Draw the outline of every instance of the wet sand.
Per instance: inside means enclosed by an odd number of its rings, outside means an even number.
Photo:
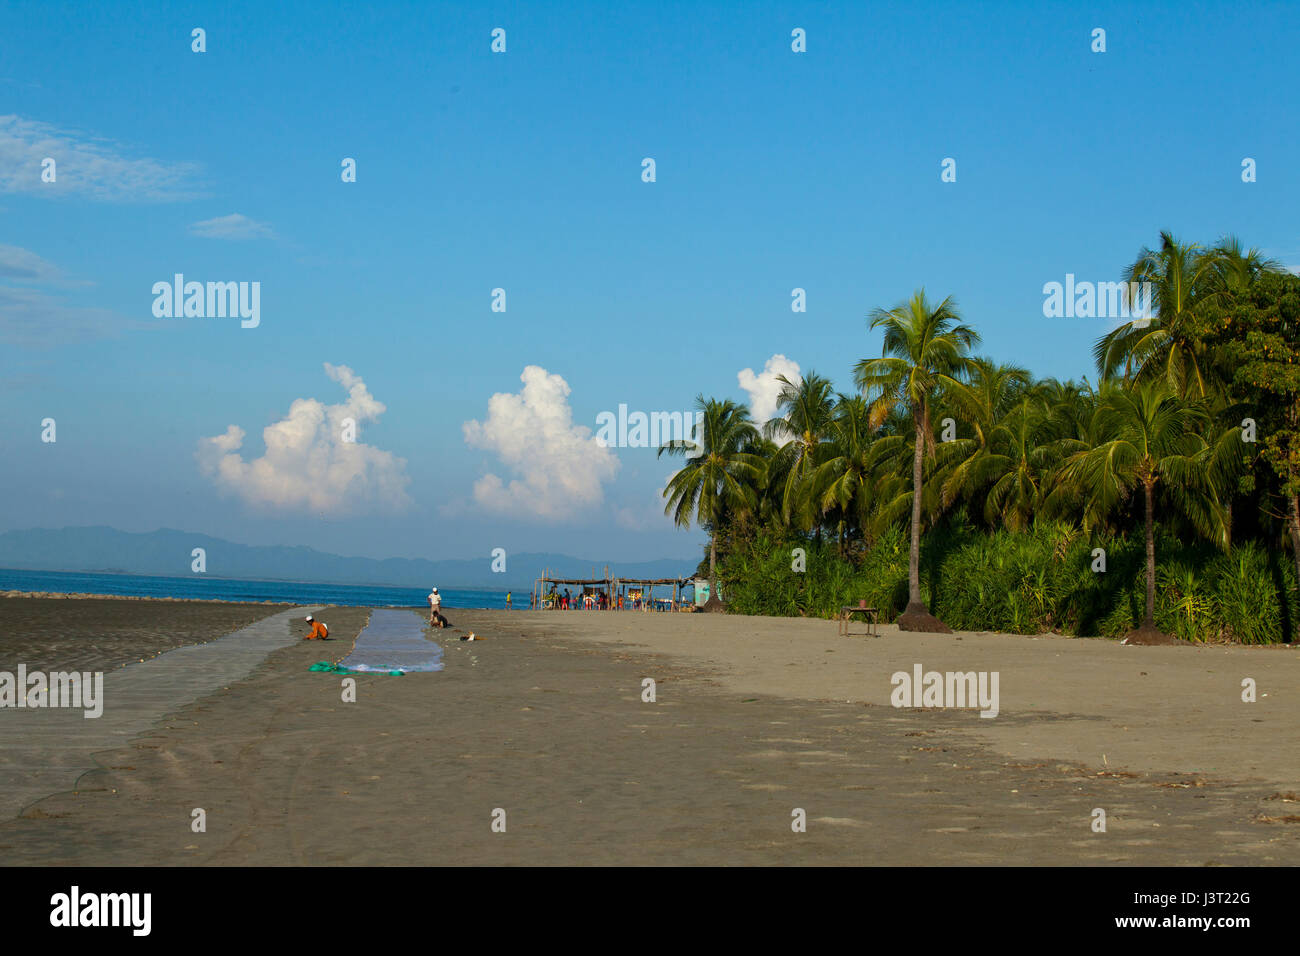
[[[192,601],[134,600],[112,597],[0,597],[0,669],[12,670],[21,661],[31,670],[68,669],[82,671],[108,671],[155,657],[174,648],[210,641],[286,609],[289,605]]]
[[[134,865],[427,864],[1262,864],[1300,864],[1300,810],[1294,741],[1298,658],[1292,650],[1128,648],[1109,642],[969,635],[839,638],[828,622],[676,614],[447,611],[457,629],[432,635],[445,646],[444,672],[356,678],[357,702],[342,701],[343,677],[306,670],[314,660],[344,658],[365,618],[357,608],[321,611],[338,642],[292,644],[273,651],[250,675],[158,720],[149,732],[101,753],[73,790],[39,800],[0,827],[0,858],[14,864]],[[1000,670],[1000,715],[989,721],[973,711],[898,709],[889,706],[889,674],[918,662],[927,669]],[[1240,703],[1241,675],[1258,680],[1259,703]],[[1092,833],[1093,808],[1106,810],[1107,832]],[[190,829],[195,807],[206,810],[206,833]],[[655,679],[656,702],[643,701],[643,678]],[[487,639],[470,643],[455,639],[469,627]],[[796,809],[806,816],[807,832],[791,831]]]

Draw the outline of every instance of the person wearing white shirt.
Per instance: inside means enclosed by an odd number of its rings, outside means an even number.
[[[430,608],[430,615],[429,624],[438,626],[440,628],[445,627],[445,620],[441,615],[440,611],[441,599],[437,588],[433,587],[428,597]]]

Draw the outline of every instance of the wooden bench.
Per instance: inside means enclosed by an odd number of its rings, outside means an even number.
[[[850,636],[849,627],[852,615],[856,613],[863,613],[868,626],[865,636],[878,636],[878,608],[865,606],[865,602],[858,605],[841,607],[839,618],[839,636]]]

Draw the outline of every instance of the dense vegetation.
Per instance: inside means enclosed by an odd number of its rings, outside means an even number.
[[[935,304],[920,290],[905,303],[871,313],[870,327],[884,332],[882,355],[856,363],[854,389],[842,393],[815,371],[783,384],[777,418],[758,429],[742,405],[699,396],[704,423],[694,441],[671,442],[660,454],[694,454],[669,482],[667,511],[683,527],[695,521],[711,534],[701,573],[718,582],[731,608],[744,613],[830,616],[863,598],[904,629],[1125,634],[1138,641],[1230,639],[1254,644],[1293,639],[1296,628],[1300,525],[1300,279],[1230,239],[1208,249],[1162,234],[1158,249],[1143,249],[1123,281],[1152,283],[1153,317],[1128,321],[1099,339],[1094,352],[1099,384],[1036,380],[1027,370],[975,354],[981,339],[948,298]]]

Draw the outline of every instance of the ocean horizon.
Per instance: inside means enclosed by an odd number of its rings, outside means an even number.
[[[427,608],[428,589],[392,586],[236,579],[205,576],[179,577],[144,575],[116,572],[51,571],[0,568],[0,590],[98,594],[158,598],[196,599],[241,602],[271,601],[284,603],[376,607],[408,607]],[[440,588],[444,609],[505,609],[507,591],[511,591],[514,607],[527,606],[527,591],[512,589]]]

